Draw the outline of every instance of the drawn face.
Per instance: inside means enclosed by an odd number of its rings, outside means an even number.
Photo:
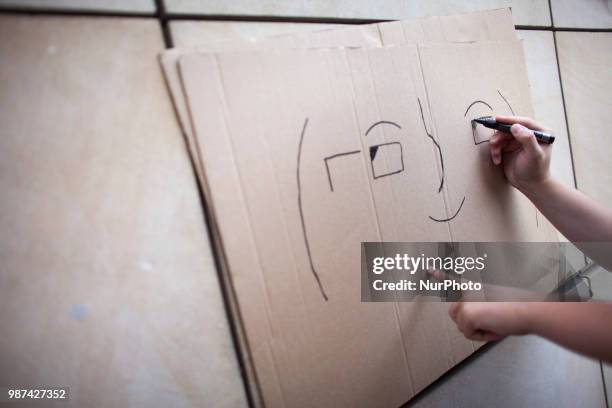
[[[399,135],[397,140],[392,140],[384,143],[372,144],[367,143],[368,137],[374,130],[389,128],[402,131],[402,125],[389,120],[382,120],[372,124],[363,135],[366,141],[371,170],[371,175],[374,180],[398,175],[406,170],[404,160],[404,146]],[[304,239],[312,274],[318,285],[323,299],[328,300],[327,295],[316,266],[316,254],[312,253],[309,237],[308,223],[305,218],[301,194],[301,162],[302,146],[308,123],[307,118],[303,125],[298,151],[298,169],[297,173],[298,191],[298,203]],[[442,194],[445,181],[444,153],[440,144],[429,130],[424,116],[421,101],[417,97],[424,132],[438,153],[437,157],[441,171],[440,179],[436,183],[434,189],[440,200],[444,200]],[[333,163],[351,156],[363,154],[363,150],[352,150],[340,152],[322,158],[329,186],[330,193],[334,193],[335,186],[334,182]],[[463,115],[470,124],[473,118],[492,114],[494,110],[491,104],[482,100],[476,100],[468,105]],[[432,214],[428,215],[431,222],[443,223],[448,222],[459,216],[467,197],[463,196],[458,207],[451,211],[451,215]],[[472,125],[473,144],[477,145],[488,142],[493,132],[483,127],[476,128]],[[496,90],[501,100],[496,102],[505,104],[514,115],[514,111],[500,90]]]
[[[338,188],[337,179],[334,175],[334,171],[342,163],[346,165],[346,160],[351,160],[351,156],[356,158],[352,160],[362,160],[356,157],[361,154],[369,159],[369,164],[371,171],[367,173],[372,177],[374,182],[381,178],[398,176],[406,170],[404,159],[405,148],[404,144],[409,142],[400,124],[387,120],[383,120],[374,123],[368,127],[364,134],[364,149],[343,151],[322,158],[330,194],[336,195],[340,193],[334,191]],[[316,223],[323,222],[321,218],[309,218],[305,216],[304,205],[302,200],[301,169],[302,146],[308,125],[308,119],[306,119],[303,126],[298,151],[298,170],[297,174],[298,188],[298,206],[300,214],[303,236],[312,274],[319,287],[322,296],[326,301],[328,298],[317,268],[316,255],[317,250],[313,251],[312,246],[318,244],[318,240],[310,241],[310,231],[316,231]],[[432,142],[438,152],[437,157],[440,162],[440,167],[444,169],[442,151],[439,144],[428,131],[424,121],[423,126],[428,139]],[[463,204],[464,198],[460,206],[451,217],[441,216],[434,214],[428,215],[430,222],[447,222],[457,216]],[[432,192],[439,196],[439,200],[443,200],[442,191],[444,183],[444,173],[432,186]],[[378,134],[390,135],[390,139],[382,143],[375,143],[372,138],[376,130],[379,130]],[[424,120],[421,107],[421,118]],[[419,137],[423,137],[419,131]]]

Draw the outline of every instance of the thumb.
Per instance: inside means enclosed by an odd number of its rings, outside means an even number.
[[[522,125],[518,124],[513,124],[511,128],[512,134],[516,140],[520,143],[524,150],[536,154],[540,153],[540,148],[533,132],[529,129]]]
[[[460,302],[456,302],[452,304],[448,311],[449,315],[452,319],[456,321],[457,317],[458,314],[462,305],[462,303]]]

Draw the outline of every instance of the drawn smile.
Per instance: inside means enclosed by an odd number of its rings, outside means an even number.
[[[456,217],[459,213],[462,208],[465,201],[466,197],[464,196],[459,207],[456,211],[455,214],[450,217],[442,219],[435,218],[431,216],[429,216],[430,219],[437,222],[446,222],[450,221]]]

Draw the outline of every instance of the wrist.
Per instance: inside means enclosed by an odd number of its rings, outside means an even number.
[[[522,323],[522,329],[523,334],[534,334],[534,328],[538,326],[536,322],[537,318],[537,309],[540,305],[539,303],[529,302],[524,302],[519,305],[518,312],[519,318]]]
[[[522,183],[517,185],[517,189],[530,199],[532,202],[536,202],[541,197],[546,196],[548,192],[554,183],[554,179],[549,175],[539,180]]]

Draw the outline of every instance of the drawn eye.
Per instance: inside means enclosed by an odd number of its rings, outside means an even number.
[[[476,100],[469,105],[464,113],[464,117],[471,121],[473,118],[490,115],[493,111],[491,105],[484,101],[480,100]],[[472,129],[472,133],[475,146],[482,143],[488,142],[492,135],[493,135],[493,131],[482,126],[477,127],[471,122]]]
[[[404,170],[403,153],[401,142],[389,142],[369,146],[369,155],[373,178],[375,179],[400,173]],[[365,133],[366,138],[371,133],[378,129],[382,132],[386,128],[395,128],[401,130],[401,126],[394,122],[388,121],[378,121],[371,125]]]
[[[373,145],[369,147],[370,161],[372,170],[373,178],[376,179],[400,173],[404,170],[403,153],[401,142],[390,142],[381,144]]]

